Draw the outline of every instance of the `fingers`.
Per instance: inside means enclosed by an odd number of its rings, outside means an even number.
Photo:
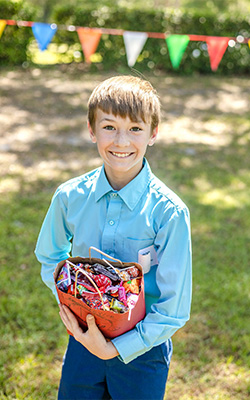
[[[103,335],[102,335],[95,322],[95,319],[93,315],[89,314],[86,316],[86,320],[88,328],[87,332],[85,333],[84,334],[75,316],[66,305],[59,304],[60,310],[59,314],[66,328],[72,333],[76,340],[80,341],[84,346],[86,344],[86,340],[89,340],[89,334],[92,338],[97,338],[102,341],[106,341]]]
[[[63,322],[67,329],[73,333],[79,329],[79,325],[77,320],[73,313],[69,310],[69,308],[64,305],[60,304],[59,305],[60,310],[59,314]]]
[[[92,334],[100,333],[99,332],[99,330],[97,326],[95,321],[95,317],[93,315],[89,314],[86,316],[86,320],[89,332]]]
[[[59,306],[60,309],[59,314],[63,323],[68,330],[70,330],[70,322],[66,311],[64,306],[60,305]]]
[[[86,316],[86,321],[88,325],[88,327],[91,327],[96,326],[95,319],[93,315],[89,314]]]
[[[95,317],[93,315],[89,314],[86,317],[86,321],[88,326],[88,330],[89,334],[96,337],[100,337],[102,341],[104,338],[104,337],[102,333],[98,327],[95,321]]]

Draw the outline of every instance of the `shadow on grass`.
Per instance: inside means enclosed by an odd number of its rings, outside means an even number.
[[[218,365],[232,365],[230,379],[249,369],[249,353],[250,349],[248,320],[249,304],[249,236],[250,216],[249,133],[250,121],[244,110],[221,114],[219,103],[214,98],[221,91],[230,98],[236,92],[236,99],[246,101],[246,89],[241,96],[235,89],[236,85],[227,81],[212,79],[201,84],[193,79],[164,77],[161,81],[167,85],[167,90],[158,82],[163,100],[163,114],[169,118],[168,124],[175,129],[173,119],[178,120],[179,115],[188,115],[190,124],[200,120],[229,118],[226,144],[220,146],[192,140],[192,130],[189,126],[190,136],[176,140],[164,138],[148,150],[147,157],[154,173],[178,194],[190,208],[192,222],[194,287],[191,321],[174,336],[175,351],[173,361],[173,371],[170,383],[170,398],[174,400],[187,393],[201,400],[206,382],[205,376],[210,371],[208,379],[211,387],[217,386]],[[62,76],[47,76],[47,88],[43,76],[33,77],[28,84],[26,74],[20,84],[28,90],[23,95],[20,87],[17,92],[12,77],[6,84],[3,105],[5,112],[11,105],[24,117],[19,123],[15,115],[3,118],[6,130],[0,138],[0,148],[3,156],[0,207],[1,218],[0,253],[1,264],[0,275],[1,288],[0,309],[0,394],[10,399],[17,395],[19,399],[54,398],[60,373],[60,363],[67,340],[65,332],[59,320],[57,305],[40,279],[40,268],[33,254],[38,233],[54,190],[62,182],[98,166],[101,162],[95,147],[88,141],[86,132],[82,127],[83,114],[81,100],[86,100],[91,89],[71,80],[72,86],[63,87]],[[241,381],[228,383],[222,398],[244,400],[249,393],[249,383],[243,373]],[[194,111],[187,102],[192,96],[197,99]],[[200,95],[208,107],[201,111]],[[196,394],[192,393],[191,386],[199,388]],[[33,102],[35,87],[39,96]],[[244,121],[244,128],[236,123],[240,120]],[[178,394],[172,382],[180,387]],[[208,108],[212,97],[214,105]],[[14,89],[10,95],[11,81]],[[53,384],[50,372],[53,368]],[[25,137],[25,128],[30,134]],[[85,77],[87,86],[90,78]],[[171,94],[175,101],[171,103]]]

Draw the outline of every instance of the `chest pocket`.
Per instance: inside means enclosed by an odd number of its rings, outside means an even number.
[[[123,257],[124,261],[131,262],[138,262],[138,252],[143,249],[154,244],[154,238],[147,238],[143,239],[137,238],[128,237],[123,239]]]

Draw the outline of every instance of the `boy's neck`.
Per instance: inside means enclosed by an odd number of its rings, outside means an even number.
[[[139,174],[143,167],[143,164],[136,174],[129,174],[129,170],[125,175],[123,174],[117,174],[113,171],[109,171],[104,164],[104,166],[105,174],[107,178],[107,179],[114,190],[118,191],[122,189],[124,187],[130,182]]]

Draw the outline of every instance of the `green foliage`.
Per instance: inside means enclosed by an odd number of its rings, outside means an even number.
[[[184,11],[180,9],[154,8],[138,8],[137,2],[134,6],[120,7],[117,1],[112,6],[104,5],[97,1],[93,3],[82,4],[71,2],[61,2],[52,9],[52,3],[44,2],[44,9],[31,7],[28,2],[0,0],[0,18],[8,18],[32,20],[36,17],[38,22],[46,13],[46,21],[49,12],[51,22],[58,23],[59,27],[52,43],[65,44],[64,50],[60,52],[60,61],[65,53],[67,62],[75,62],[75,49],[81,55],[79,61],[84,60],[81,47],[76,49],[80,42],[77,33],[66,30],[65,27],[70,25],[92,27],[121,29],[133,31],[156,32],[171,34],[189,34],[236,37],[240,34],[244,37],[250,37],[250,31],[249,18],[234,14],[221,14],[209,12],[208,8],[204,11],[191,8],[192,11]],[[30,28],[20,28],[7,26],[0,41],[0,61],[2,65],[17,65],[31,59],[30,51],[26,51],[28,44],[34,37]],[[96,58],[90,69],[94,71],[115,69],[122,72],[127,66],[125,48],[122,36],[103,34],[98,47]],[[138,71],[143,73],[147,71],[173,71],[168,52],[167,44],[164,39],[149,38],[146,43],[134,67]],[[189,75],[193,73],[211,73],[211,69],[207,49],[206,43],[190,41],[185,52],[179,69],[176,73]],[[238,42],[232,47],[228,47],[219,66],[217,74],[248,74],[250,70],[250,53],[248,45]]]
[[[26,49],[30,40],[33,35],[31,28],[12,26],[8,25],[5,29],[1,38],[0,39],[0,65],[19,65],[26,61],[27,59]],[[0,19],[28,20],[33,20],[36,14],[35,12],[35,8],[21,1],[17,2],[12,0],[0,0]]]
[[[189,34],[236,37],[240,34],[246,37],[250,37],[250,31],[249,20],[230,16],[223,16],[219,17],[212,14],[203,15],[184,12],[177,10],[137,10],[137,9],[100,7],[95,9],[88,7],[71,7],[66,5],[59,6],[54,10],[53,19],[57,24],[74,25],[78,26],[123,29],[132,31],[157,32],[172,34]],[[151,69],[173,71],[168,52],[167,45],[164,39],[149,38],[146,43],[142,52],[135,65],[136,70],[143,72]],[[111,68],[122,69],[126,64],[126,55],[122,36],[109,35],[103,34],[97,50],[102,61],[101,68],[107,71]],[[179,73],[190,74],[193,72],[206,73],[211,73],[210,63],[205,42],[190,42],[183,57]],[[229,47],[224,56],[219,67],[218,73],[227,74],[234,73],[245,74],[250,72],[250,53],[247,45],[238,43],[233,47]],[[70,46],[79,40],[76,33],[60,30],[55,37],[58,42],[66,43]]]

